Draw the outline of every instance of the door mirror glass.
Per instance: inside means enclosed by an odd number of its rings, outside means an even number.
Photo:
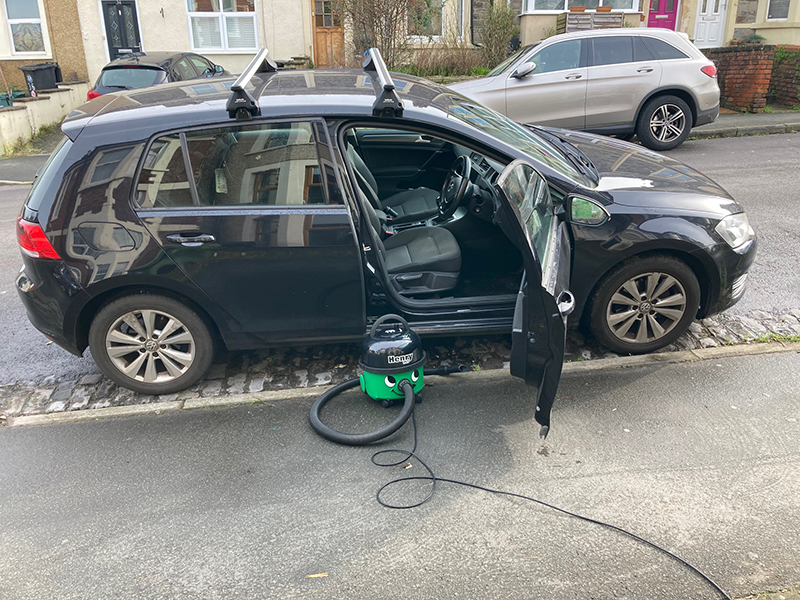
[[[608,220],[609,216],[605,209],[594,201],[578,197],[574,197],[570,199],[570,222],[581,225],[596,226],[603,224]]]
[[[520,66],[512,75],[513,78],[521,79],[532,73],[536,68],[536,63],[532,62],[527,62]]]
[[[214,69],[216,73],[223,73],[225,68],[220,65],[215,65]]]

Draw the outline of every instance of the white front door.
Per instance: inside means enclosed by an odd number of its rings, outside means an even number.
[[[695,29],[694,44],[700,48],[718,47],[722,45],[724,34],[727,0],[699,0],[698,5],[698,11]]]

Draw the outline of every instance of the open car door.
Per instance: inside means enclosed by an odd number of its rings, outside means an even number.
[[[523,257],[524,272],[516,301],[512,333],[511,374],[524,379],[526,383],[535,389],[536,403],[535,419],[541,426],[540,435],[543,439],[549,431],[551,411],[560,378],[564,358],[567,317],[574,307],[574,298],[567,288],[570,279],[571,263],[571,244],[566,223],[557,216],[546,181],[527,161],[519,159],[510,163],[497,179],[496,186],[501,196],[501,208],[496,217],[504,231],[520,250]]]

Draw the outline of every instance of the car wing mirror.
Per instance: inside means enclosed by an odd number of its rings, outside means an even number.
[[[593,226],[598,226],[603,224],[610,219],[610,215],[604,206],[596,201],[581,197],[573,196],[568,199],[567,208],[568,219],[570,223],[578,225]]]
[[[223,73],[225,68],[220,65],[215,65],[214,70],[217,73]]]
[[[536,68],[536,64],[533,62],[527,62],[520,66],[512,75],[513,78],[521,79],[532,73]]]

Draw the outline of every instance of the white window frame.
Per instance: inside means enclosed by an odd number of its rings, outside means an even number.
[[[447,0],[433,0],[442,2],[441,26],[439,34],[430,36],[424,35],[418,35],[408,34],[408,29],[409,23],[407,22],[406,27],[407,37],[408,41],[415,43],[436,42],[440,42],[445,38],[446,12]]]
[[[254,12],[226,12],[222,10],[215,12],[203,12],[189,11],[189,2],[186,3],[187,9],[187,17],[190,46],[193,52],[204,53],[245,54],[249,54],[259,49],[259,42],[256,0],[254,0]],[[229,48],[228,33],[226,21],[226,16],[239,18],[246,17],[250,17],[253,21],[255,44],[252,48]],[[219,20],[222,44],[222,47],[196,47],[194,43],[193,27],[192,22],[192,17],[214,18],[215,16]],[[221,9],[223,0],[219,0]]]
[[[522,10],[522,14],[551,15],[557,15],[565,12],[569,12],[568,0],[563,0],[563,9],[557,9],[535,10],[535,0],[523,0]],[[613,9],[613,12],[618,13],[639,13],[637,0],[631,0],[632,8],[628,9]],[[588,13],[593,13],[597,10],[587,8],[585,12]],[[603,0],[600,0],[599,6],[603,6],[604,4]]]
[[[765,21],[770,22],[775,22],[788,21],[791,10],[791,1],[789,4],[787,11],[787,16],[782,18],[778,17],[778,18],[772,17],[774,18],[769,18],[770,11],[770,7],[772,0],[768,0],[767,3],[765,17]]]
[[[51,57],[51,48],[49,40],[49,34],[46,22],[43,0],[37,0],[37,9],[40,17],[35,19],[30,18],[26,19],[10,19],[8,16],[8,10],[6,0],[0,0],[0,17],[7,22],[5,29],[5,35],[0,38],[0,56],[29,57]],[[31,52],[18,51],[15,49],[12,30],[12,24],[31,23],[39,24],[42,33],[44,50]],[[7,37],[7,51],[2,47],[4,46],[2,37]]]

